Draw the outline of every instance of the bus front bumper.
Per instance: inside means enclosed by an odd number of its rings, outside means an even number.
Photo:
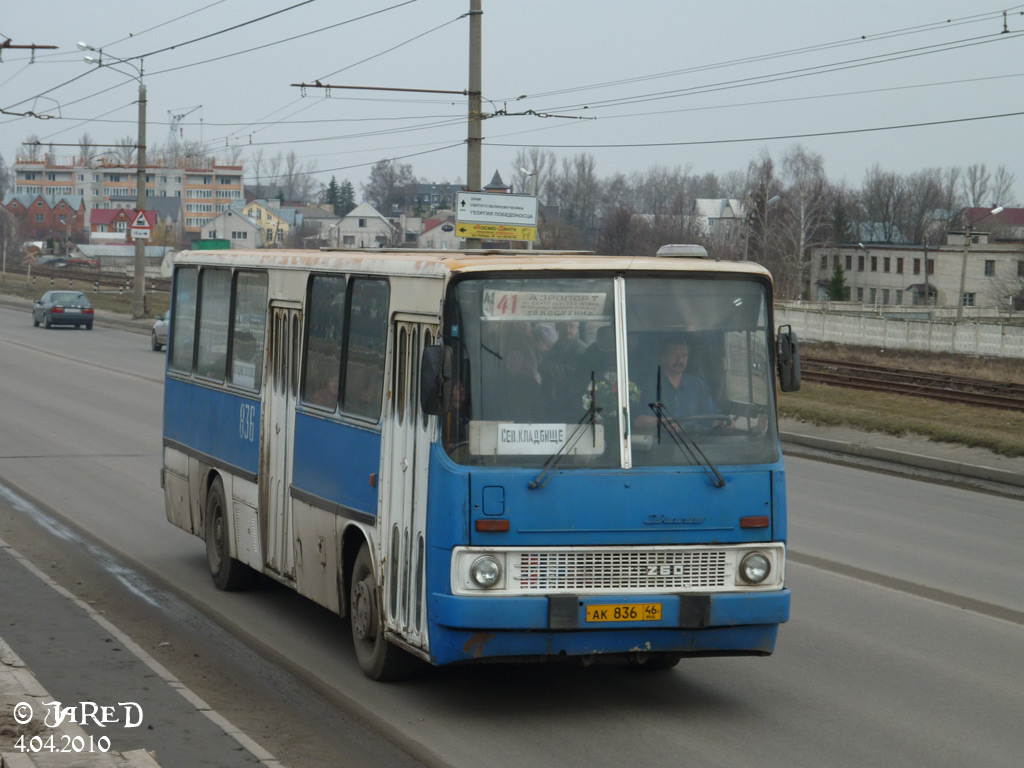
[[[486,658],[572,656],[645,652],[703,655],[770,654],[774,649],[778,625],[789,619],[790,593],[789,589],[759,592],[666,595],[564,595],[519,597],[471,598],[437,594],[432,595],[430,646],[433,662],[442,664]],[[660,604],[660,619],[635,621],[612,619],[615,606],[644,606]]]

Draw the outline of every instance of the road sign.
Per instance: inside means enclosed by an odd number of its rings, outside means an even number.
[[[537,227],[538,200],[534,196],[476,192],[457,192],[456,218],[459,223],[475,223],[521,227]]]
[[[151,228],[147,218],[146,217],[144,211],[139,211],[132,223],[130,229],[131,238],[134,240],[147,240],[150,238]]]
[[[494,224],[486,224],[467,222],[459,222],[456,226],[456,233],[459,238],[476,238],[492,240],[502,240],[533,241],[537,239],[537,228],[532,226],[518,226]]]

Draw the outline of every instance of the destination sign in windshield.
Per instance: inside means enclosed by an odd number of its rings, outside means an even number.
[[[483,317],[490,319],[518,319],[534,321],[563,321],[574,320],[581,321],[598,319],[604,317],[607,300],[607,293],[583,293],[499,290],[489,289],[483,292]]]

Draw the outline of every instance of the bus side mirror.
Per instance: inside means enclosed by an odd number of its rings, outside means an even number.
[[[427,415],[442,415],[450,409],[452,397],[452,388],[453,354],[451,348],[444,345],[424,346],[421,360],[420,383],[421,408]]]
[[[789,392],[798,391],[801,387],[801,371],[798,340],[795,333],[789,325],[779,327],[777,335],[777,349],[778,371],[780,383],[780,387],[783,392]]]

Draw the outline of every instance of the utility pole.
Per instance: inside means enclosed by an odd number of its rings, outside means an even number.
[[[482,7],[482,0],[470,0],[469,23],[470,36],[469,47],[468,135],[467,142],[467,192],[482,192]],[[480,238],[466,238],[467,249],[477,249],[483,246]]]
[[[140,71],[139,86],[138,132],[137,163],[137,211],[144,213],[145,209],[146,167],[146,88],[141,78]],[[134,238],[135,252],[134,279],[134,290],[132,306],[132,317],[137,319],[145,316],[145,254],[146,240],[142,238]]]
[[[146,90],[144,79],[142,59],[138,66],[128,60],[108,55],[108,59],[112,59],[119,64],[129,66],[136,71],[137,75],[125,73],[108,63],[104,65],[102,49],[95,48],[84,42],[78,42],[80,50],[98,53],[98,58],[88,54],[83,59],[88,63],[108,67],[122,74],[126,74],[137,81],[139,86],[137,156],[137,212],[144,215],[145,205],[146,170]],[[145,311],[145,238],[133,238],[135,246],[134,287],[132,307],[132,317],[136,319],[144,317]]]
[[[467,91],[337,85],[325,84],[317,80],[312,83],[293,83],[291,87],[308,88],[370,90],[466,95],[468,100],[467,173],[466,191],[482,193],[482,14],[482,0],[470,0],[469,21],[469,87]],[[478,238],[466,238],[466,249],[478,249],[482,247],[482,240]]]

